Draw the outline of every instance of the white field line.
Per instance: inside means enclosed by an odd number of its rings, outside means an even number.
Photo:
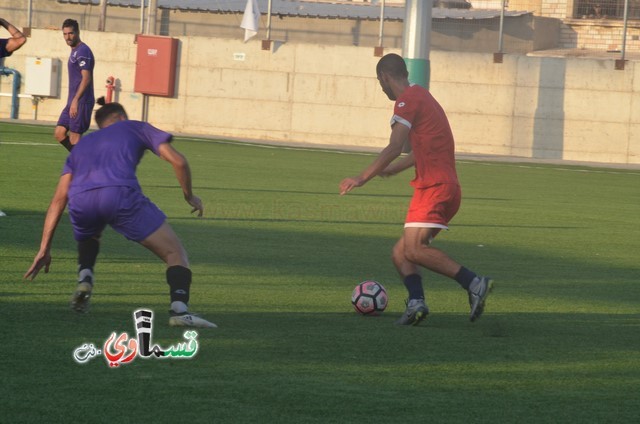
[[[489,162],[480,160],[468,160],[462,159],[456,161],[460,163],[487,166],[516,167],[516,168],[548,170],[585,173],[606,174],[640,175],[640,172],[626,171],[625,170],[601,169],[589,168],[589,165],[576,165],[576,168],[563,168],[556,164],[549,164],[546,166],[541,166],[534,164],[530,164],[502,162]],[[284,146],[237,141],[217,140],[212,140],[200,138],[179,137],[180,140],[193,141],[202,141],[220,144],[224,144],[271,149],[318,152],[366,156],[377,156],[376,152],[366,152],[308,147]],[[58,147],[57,143],[17,142],[0,142],[0,146],[4,144],[9,145],[42,146],[48,147],[53,146]],[[586,166],[588,169],[577,168],[577,166]]]
[[[591,173],[598,174],[612,174],[635,175],[640,175],[640,172],[626,171],[621,171],[610,169],[599,169],[591,168],[587,169],[573,168],[563,168],[556,164],[550,164],[546,166],[541,166],[533,164],[530,165],[521,163],[514,163],[502,162],[498,163],[494,162],[488,162],[465,160],[457,160],[457,163],[474,164],[484,166],[493,166],[512,167],[528,169],[534,169],[549,170],[569,172]],[[589,165],[575,165],[578,166],[584,166],[589,167]]]
[[[58,144],[56,143],[47,143],[27,142],[0,142],[0,145],[16,145],[37,146],[58,146]]]

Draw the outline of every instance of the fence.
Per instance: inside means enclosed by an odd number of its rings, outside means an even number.
[[[526,53],[531,51],[556,47],[560,38],[558,21],[551,25],[547,19],[536,15],[541,0],[512,0],[501,23],[500,1],[480,1],[469,3],[462,0],[455,0],[455,5],[467,4],[473,6],[465,9],[451,9],[442,6],[454,0],[435,0],[432,27],[432,49],[445,51],[496,52],[500,47],[501,40],[504,53]],[[271,24],[271,39],[283,42],[299,42],[332,45],[376,47],[380,41],[380,15],[382,5],[380,1],[351,5],[353,13],[343,11],[344,4],[311,4],[320,7],[315,15],[308,12],[310,4],[303,4],[302,12],[297,11],[295,1],[273,0],[274,15]],[[158,8],[150,33],[171,36],[201,36],[242,39],[244,31],[240,27],[244,7],[224,11],[221,6],[231,2],[213,1],[206,3],[210,11]],[[31,0],[32,9],[29,15],[26,0],[3,0],[0,4],[0,15],[19,26],[28,26],[28,15],[33,28],[59,28],[63,20],[70,17],[79,21],[81,30],[98,30],[101,22],[99,0]],[[148,19],[141,23],[141,12],[138,1],[109,1],[105,26],[105,31],[136,34],[148,25]],[[390,2],[385,6],[382,42],[385,48],[402,48],[404,8]],[[267,0],[259,0],[262,14],[259,37],[265,38]],[[189,3],[175,0],[176,5]],[[129,8],[116,4],[132,4]],[[246,0],[235,0],[240,5]],[[288,7],[282,12],[277,7]]]

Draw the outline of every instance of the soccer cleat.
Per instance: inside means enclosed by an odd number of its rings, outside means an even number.
[[[187,312],[177,313],[170,311],[169,325],[176,327],[188,327],[211,328],[217,328],[217,325],[197,316],[197,315]]]
[[[471,309],[470,316],[470,321],[474,322],[483,314],[486,300],[493,287],[493,281],[488,277],[476,277],[469,287],[468,294],[469,304]]]
[[[73,294],[70,305],[71,309],[77,312],[82,313],[87,313],[89,308],[89,304],[92,293],[92,284],[86,281],[83,281],[78,283],[76,290]]]
[[[410,325],[414,326],[417,325],[426,318],[429,313],[429,310],[424,300],[425,299],[411,299],[407,301],[407,305],[406,309],[404,313],[395,323],[397,325]]]

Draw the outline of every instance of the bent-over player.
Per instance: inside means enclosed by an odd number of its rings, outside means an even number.
[[[125,109],[118,103],[105,104],[102,97],[98,102],[103,105],[96,113],[96,123],[100,129],[82,138],[68,156],[46,215],[40,248],[24,278],[34,279],[43,267],[47,273],[51,262],[51,244],[59,220],[68,202],[69,214],[78,248],[78,284],[71,301],[71,308],[79,312],[87,312],[94,283],[93,271],[99,250],[101,232],[108,225],[127,238],[137,242],[151,251],[166,263],[166,280],[170,289],[170,313],[169,324],[173,326],[216,327],[216,325],[190,313],[188,309],[192,276],[186,252],[176,234],[167,222],[165,214],[143,194],[136,175],[136,168],[146,150],[150,150],[172,165],[183,192],[185,200],[200,217],[203,213],[202,200],[193,194],[190,167],[185,157],[171,146],[172,135],[143,122],[128,120]]]

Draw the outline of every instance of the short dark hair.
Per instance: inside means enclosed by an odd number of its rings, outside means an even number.
[[[100,128],[104,122],[111,118],[115,115],[123,116],[128,119],[127,114],[124,108],[121,104],[116,102],[106,103],[104,97],[100,97],[96,102],[97,104],[102,106],[95,112],[95,121]]]
[[[377,65],[376,70],[377,75],[379,75],[383,72],[388,74],[394,78],[408,78],[408,72],[407,68],[406,63],[402,57],[394,53],[390,53],[382,57],[379,61]]]
[[[77,21],[69,18],[65,20],[62,25],[62,28],[68,27],[72,28],[77,34],[79,31],[79,25]]]

